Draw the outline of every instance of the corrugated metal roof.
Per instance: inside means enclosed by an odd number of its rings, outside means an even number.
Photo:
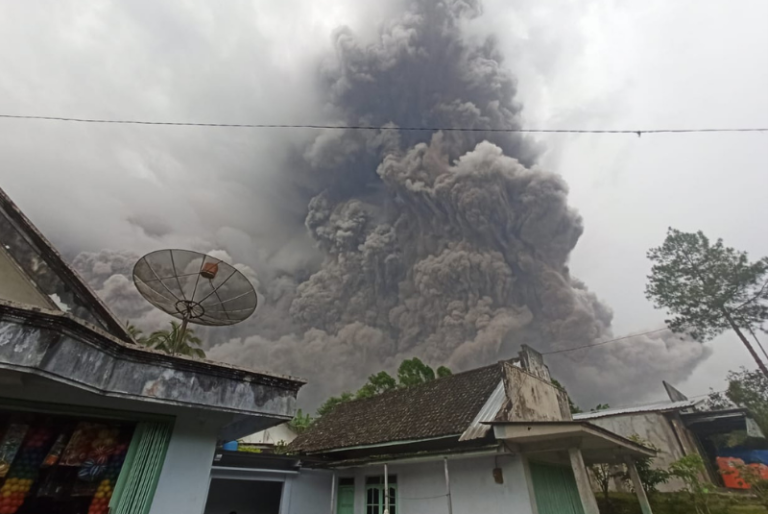
[[[492,427],[483,422],[493,421],[501,408],[506,397],[503,380],[501,380],[490,396],[471,424],[460,437],[459,441],[465,441],[484,437]]]
[[[674,402],[661,402],[652,404],[602,410],[594,412],[589,412],[574,414],[573,417],[574,420],[586,420],[612,416],[624,415],[647,412],[662,412],[692,408],[704,400],[690,400]]]

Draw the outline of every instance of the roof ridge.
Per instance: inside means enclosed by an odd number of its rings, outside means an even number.
[[[396,385],[395,388],[367,397],[359,398],[354,397],[350,400],[339,404],[332,410],[334,411],[343,406],[347,406],[352,404],[359,405],[367,401],[389,397],[399,393],[405,394],[407,392],[411,393],[415,390],[434,384],[442,380],[448,380],[489,369],[499,366],[500,368],[504,361],[498,361],[498,362],[478,368],[468,370],[442,377],[438,377],[422,383],[409,386],[402,386]]]

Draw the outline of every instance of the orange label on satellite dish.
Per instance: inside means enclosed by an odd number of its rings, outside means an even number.
[[[200,273],[203,277],[210,280],[214,278],[218,272],[218,263],[211,262],[204,265]]]

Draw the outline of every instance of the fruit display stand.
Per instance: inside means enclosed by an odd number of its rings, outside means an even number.
[[[49,444],[53,436],[52,430],[46,427],[38,427],[28,430],[24,441],[11,466],[4,484],[0,489],[0,514],[15,514],[22,505],[38,475],[39,471],[47,452]]]
[[[76,420],[71,417],[34,415],[27,413],[11,414],[0,412],[0,514],[107,514],[112,492],[123,465],[134,426],[130,423],[101,422],[89,420]]]

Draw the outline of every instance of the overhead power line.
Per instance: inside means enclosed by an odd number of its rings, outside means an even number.
[[[554,134],[630,134],[640,136],[644,134],[718,133],[739,132],[768,132],[768,127],[746,128],[693,128],[671,129],[545,129],[511,128],[443,127],[438,126],[430,127],[402,127],[390,125],[384,126],[352,125],[298,124],[248,124],[183,122],[82,118],[51,116],[22,115],[0,114],[0,118],[12,119],[38,120],[103,124],[116,124],[223,128],[274,129],[345,130],[359,130],[431,132],[443,131],[448,132],[509,133]]]
[[[550,355],[569,352],[600,346],[635,337],[659,332],[669,330],[667,327],[653,330],[640,333],[632,334],[608,340],[576,347],[546,352],[541,352],[542,355]]]

